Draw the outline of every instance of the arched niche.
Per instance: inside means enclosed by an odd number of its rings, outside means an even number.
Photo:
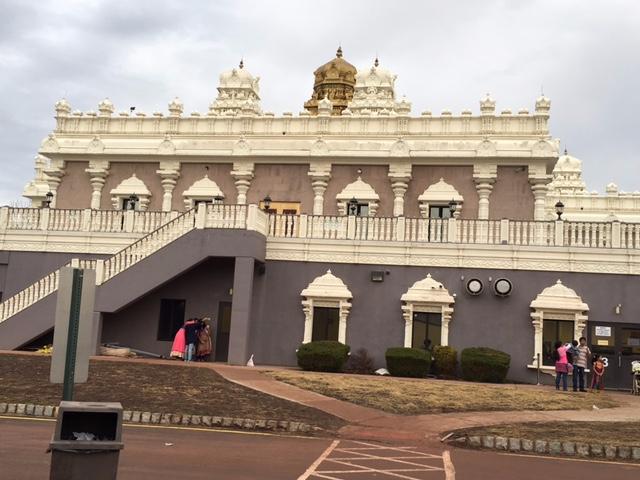
[[[124,180],[115,188],[110,191],[113,208],[119,210],[124,209],[124,203],[129,197],[134,196],[138,198],[137,210],[146,211],[150,201],[151,193],[143,181],[137,177],[135,173],[132,176]]]
[[[423,218],[429,218],[430,206],[444,206],[448,207],[450,201],[455,201],[457,205],[454,217],[459,217],[464,199],[462,195],[451,185],[445,182],[443,178],[440,178],[439,181],[427,187],[423,193],[418,198],[420,211]]]
[[[556,327],[557,322],[570,322],[572,338],[554,340],[570,341],[579,338],[584,335],[584,331],[588,317],[589,307],[573,289],[567,287],[558,279],[555,284],[546,288],[531,302],[530,307],[533,311],[531,315],[534,332],[534,354],[532,364],[528,367],[536,368],[539,354],[541,365],[544,365],[545,350],[544,346],[545,328]],[[548,361],[546,367],[552,368]]]
[[[402,304],[402,311],[405,323],[404,347],[410,347],[414,346],[420,349],[421,345],[412,345],[412,341],[414,332],[414,321],[419,313],[433,314],[440,315],[441,328],[440,337],[440,344],[444,346],[448,345],[449,324],[453,313],[453,306],[455,299],[442,284],[434,279],[428,273],[427,277],[414,283],[401,298]]]
[[[379,203],[379,196],[372,187],[358,176],[357,180],[349,184],[339,193],[336,196],[338,211],[340,215],[346,215],[350,213],[348,210],[349,206],[349,201],[354,198],[357,200],[359,205],[367,205],[367,214],[362,216],[375,216]]]
[[[194,208],[199,201],[212,202],[215,196],[223,198],[226,197],[217,184],[206,175],[202,179],[195,181],[188,189],[183,192],[182,196],[183,196],[186,209]]]
[[[307,343],[313,341],[314,325],[314,318],[318,316],[318,309],[328,309],[321,311],[326,314],[329,308],[337,311],[328,313],[336,315],[337,327],[337,338],[328,338],[346,344],[346,331],[348,315],[351,307],[352,294],[341,279],[332,274],[329,269],[325,274],[314,279],[301,293],[303,310],[305,317],[303,343]],[[316,332],[318,329],[318,325],[316,325]]]

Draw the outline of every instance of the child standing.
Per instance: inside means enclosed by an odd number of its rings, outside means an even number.
[[[590,391],[593,391],[595,387],[599,393],[604,387],[604,381],[605,365],[600,356],[596,354],[594,357],[592,368],[593,372],[592,377],[592,381]]]

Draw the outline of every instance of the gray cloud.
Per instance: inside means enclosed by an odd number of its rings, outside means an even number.
[[[438,114],[443,108],[478,110],[478,99],[489,90],[501,108],[531,108],[542,87],[552,101],[551,131],[582,161],[588,188],[603,190],[606,182],[614,180],[625,190],[640,189],[639,143],[634,120],[640,104],[635,80],[640,76],[640,5],[636,2],[533,1],[515,2],[494,0],[445,2],[425,1],[326,1],[319,4],[306,1],[85,1],[2,1],[2,16],[8,20],[0,31],[0,91],[4,94],[0,110],[0,205],[19,199],[22,187],[32,177],[33,159],[42,138],[53,129],[53,103],[65,95],[74,109],[95,110],[100,100],[108,95],[121,111],[134,104],[142,111],[166,110],[167,103],[177,94],[184,101],[186,111],[204,111],[215,96],[219,73],[236,65],[242,56],[250,72],[260,76],[263,108],[274,112],[299,111],[311,92],[313,69],[332,58],[338,43],[342,43],[346,58],[356,66],[367,66],[377,53],[383,65],[398,74],[397,94],[406,94],[416,115],[427,108]]]

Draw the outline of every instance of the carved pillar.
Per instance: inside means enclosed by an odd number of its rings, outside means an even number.
[[[94,160],[89,162],[89,167],[84,171],[89,174],[92,190],[90,208],[93,209],[100,209],[102,191],[109,173],[109,162],[102,160]]]
[[[548,190],[547,184],[549,180],[546,178],[530,178],[529,180],[534,197],[534,220],[546,220],[545,210],[546,198]]]
[[[312,341],[313,319],[313,304],[312,300],[303,300],[302,302],[303,310],[305,318],[304,328],[303,339],[302,343],[308,343]]]
[[[539,355],[540,358],[540,364],[542,364],[543,330],[543,321],[544,315],[543,311],[537,310],[531,313],[532,323],[534,330],[534,353],[533,358],[532,365],[536,365],[537,359]]]
[[[398,162],[389,164],[389,171],[388,176],[391,182],[391,187],[393,191],[394,195],[393,216],[404,216],[404,196],[408,188],[409,181],[411,180],[411,164]]]
[[[331,177],[331,164],[327,162],[322,162],[312,161],[310,164],[310,168],[308,175],[311,179],[312,188],[314,193],[313,212],[314,215],[323,215],[324,195],[329,181]]]
[[[254,174],[254,165],[252,162],[240,161],[238,162],[234,162],[231,174],[235,181],[235,185],[237,190],[237,204],[247,204],[247,193],[250,187]]]
[[[474,167],[474,171],[473,176],[479,198],[478,219],[489,219],[489,211],[490,205],[489,198],[497,177],[497,165],[493,164],[476,164]]]
[[[44,172],[48,178],[47,178],[50,188],[50,190],[53,196],[50,206],[51,208],[55,208],[57,204],[57,191],[65,173],[65,162],[62,160],[51,160],[49,167],[44,170]]]
[[[339,320],[338,341],[341,343],[346,344],[346,337],[347,321],[349,312],[351,305],[347,300],[341,300],[339,307]]]
[[[180,163],[176,161],[160,161],[160,169],[155,172],[161,177],[161,183],[163,190],[162,211],[172,211],[172,199],[173,191],[180,176]]]

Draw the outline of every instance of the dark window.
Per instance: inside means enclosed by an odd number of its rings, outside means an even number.
[[[426,348],[431,349],[436,346],[441,345],[441,314],[437,313],[415,312],[413,316],[412,347],[415,348]]]
[[[553,357],[554,346],[557,341],[561,341],[563,344],[571,342],[574,338],[574,321],[556,320],[544,320],[543,327],[543,354],[542,365],[555,365],[555,361]]]
[[[314,307],[313,312],[313,322],[312,341],[332,340],[337,342],[338,338],[339,312],[339,308]]]
[[[450,218],[451,216],[450,208],[448,205],[444,206],[433,205],[429,207],[429,218],[441,219]]]
[[[184,322],[186,301],[181,299],[161,299],[160,315],[159,319],[158,336],[158,341],[173,341],[175,335]]]

